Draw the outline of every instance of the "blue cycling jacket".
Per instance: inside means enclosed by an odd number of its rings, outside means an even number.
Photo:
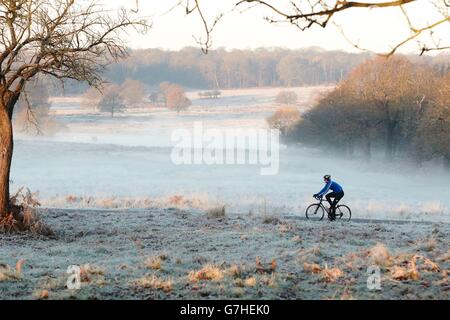
[[[334,192],[338,193],[343,191],[343,188],[336,182],[330,180],[323,188],[318,194],[318,196],[322,197],[324,195],[331,189]]]

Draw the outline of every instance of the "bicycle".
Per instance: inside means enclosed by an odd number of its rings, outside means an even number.
[[[326,211],[329,219],[330,219],[330,208],[326,208],[323,203],[324,199],[322,198],[316,198],[320,202],[312,204],[308,206],[305,213],[308,220],[317,220],[321,221],[324,217]],[[347,221],[351,221],[351,211],[349,207],[345,205],[337,205],[335,209],[335,219],[343,219]]]

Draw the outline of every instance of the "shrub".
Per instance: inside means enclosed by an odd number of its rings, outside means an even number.
[[[48,236],[54,236],[54,232],[45,224],[40,216],[36,211],[40,204],[36,198],[36,194],[31,193],[29,189],[22,187],[17,192],[10,200],[10,213],[0,219],[0,231],[5,233],[16,232],[30,232],[33,234]]]
[[[291,107],[282,107],[277,110],[274,114],[267,119],[268,124],[272,129],[276,129],[280,130],[283,135],[287,133],[294,128],[294,127],[301,119],[299,111],[295,108]]]
[[[216,219],[225,217],[226,213],[225,208],[225,206],[216,206],[218,207],[214,207],[207,210],[207,217],[210,218],[214,218]]]
[[[224,275],[223,271],[218,267],[213,265],[208,264],[201,269],[197,271],[191,271],[188,275],[188,279],[192,282],[197,282],[202,280],[215,281],[219,281],[223,279]]]

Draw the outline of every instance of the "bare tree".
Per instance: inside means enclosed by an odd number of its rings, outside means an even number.
[[[168,108],[177,111],[177,113],[187,108],[191,105],[191,102],[187,97],[184,90],[181,86],[175,84],[171,84],[166,87],[165,92],[166,103]]]
[[[289,130],[290,130],[298,123],[301,118],[300,113],[296,108],[290,107],[281,107],[272,115],[266,120],[268,124],[271,128],[280,130],[283,135],[287,134]]]
[[[364,104],[372,104],[382,115],[383,123],[385,127],[385,138],[386,154],[389,159],[393,159],[395,155],[399,142],[398,140],[405,128],[405,123],[415,123],[412,118],[418,116],[426,102],[430,99],[433,89],[433,76],[428,69],[413,65],[410,61],[403,57],[392,57],[388,59],[378,57],[362,64],[353,71],[345,82],[350,94],[359,99]],[[406,121],[406,117],[411,118]]]
[[[436,105],[426,110],[423,118],[418,125],[418,133],[415,142],[419,160],[428,160],[436,158],[443,158],[445,164],[450,168],[450,73],[448,75],[440,79],[440,82],[435,86],[436,90],[434,89]]]
[[[306,0],[302,1],[282,0],[231,0],[234,4],[234,9],[242,12],[250,10],[255,7],[265,7],[272,15],[264,17],[269,23],[286,24],[291,24],[303,31],[314,26],[325,28],[332,22],[334,17],[343,15],[347,12],[354,9],[364,10],[378,9],[382,10],[390,8],[399,8],[403,14],[405,23],[408,27],[410,34],[395,44],[389,52],[383,53],[388,56],[395,53],[397,49],[409,42],[416,40],[419,46],[420,55],[428,51],[450,49],[450,43],[442,43],[441,39],[436,39],[434,35],[433,31],[443,25],[450,23],[450,2],[447,0],[427,0],[436,10],[435,20],[425,25],[418,26],[414,24],[418,21],[421,21],[421,16],[413,15],[408,11],[409,7],[418,0],[353,1],[343,0]],[[181,0],[180,4],[185,10],[187,14],[197,13],[204,27],[205,36],[198,41],[202,46],[202,51],[207,52],[212,44],[212,39],[211,35],[217,23],[224,14],[222,13],[216,13],[210,16],[204,11],[200,0]],[[428,32],[430,40],[427,45],[418,39],[423,35]],[[352,44],[359,48],[358,44]]]
[[[125,108],[125,104],[124,100],[120,94],[120,87],[116,84],[107,84],[103,90],[103,92],[100,102],[99,100],[98,108],[103,112],[107,112],[111,114],[111,117],[114,117],[114,114],[121,111]]]
[[[132,106],[136,106],[144,101],[146,95],[146,91],[144,85],[140,81],[131,79],[126,79],[126,81],[121,85],[120,90],[120,95],[128,107]]]
[[[144,32],[148,26],[147,21],[133,19],[125,9],[119,11],[115,18],[94,0],[92,2],[69,0],[2,0],[0,4],[0,160],[0,217],[9,216],[10,198],[9,190],[10,170],[13,151],[13,136],[12,117],[15,106],[27,83],[41,73],[57,79],[72,79],[86,82],[94,87],[102,82],[101,73],[107,64],[126,56],[126,48],[120,37],[122,30],[131,27]]]
[[[295,133],[297,138],[308,143],[341,149],[351,154],[355,146],[361,146],[366,157],[370,159],[372,144],[384,147],[387,159],[392,160],[398,155],[411,153],[415,150],[414,140],[420,126],[423,130],[423,137],[428,137],[430,125],[424,123],[424,115],[428,116],[431,123],[439,118],[435,115],[445,109],[436,107],[436,92],[446,92],[445,82],[440,80],[439,76],[428,65],[415,65],[403,57],[395,56],[388,59],[377,57],[361,64],[344,80],[333,90],[327,93],[314,107],[303,114]],[[445,95],[440,94],[439,99],[445,99]],[[443,140],[435,144],[440,145]],[[441,123],[447,125],[447,121]]]
[[[91,109],[93,112],[97,112],[98,106],[102,98],[102,94],[98,89],[94,87],[90,87],[83,95],[81,99],[81,106],[87,109]]]
[[[27,85],[27,89],[21,96],[16,107],[13,125],[21,132],[28,135],[51,135],[55,133],[60,129],[64,128],[64,125],[53,119],[50,113],[51,104],[50,100],[49,89],[50,83],[42,77],[37,77]]]

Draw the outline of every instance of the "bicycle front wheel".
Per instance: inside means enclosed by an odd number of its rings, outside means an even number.
[[[306,210],[306,218],[309,220],[322,220],[324,216],[325,212],[323,208],[320,204],[311,204]]]
[[[341,219],[346,221],[350,221],[351,219],[351,211],[349,207],[345,205],[340,205],[336,207],[336,217],[337,219]]]

